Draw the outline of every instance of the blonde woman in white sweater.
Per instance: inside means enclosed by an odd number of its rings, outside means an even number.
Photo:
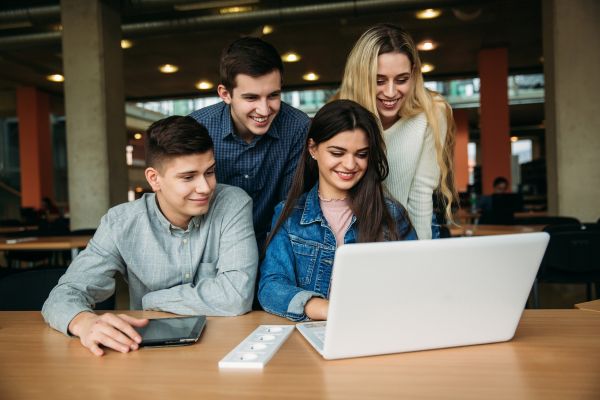
[[[425,88],[418,53],[411,37],[402,28],[389,24],[379,24],[367,30],[358,40],[348,58],[338,98],[354,100],[379,117],[384,134],[390,170],[385,185],[390,194],[406,207],[419,239],[439,238],[439,227],[432,223],[433,211],[432,193],[437,190],[448,221],[452,221],[451,204],[456,199],[452,171],[452,157],[454,142],[454,123],[450,106],[440,95]]]

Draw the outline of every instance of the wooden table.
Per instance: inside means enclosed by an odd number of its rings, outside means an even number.
[[[600,313],[600,299],[595,300],[581,303],[575,304],[575,307],[582,310],[595,312]]]
[[[38,229],[38,227],[34,225],[30,225],[28,226],[0,226],[0,234],[5,235],[5,234],[18,233],[30,230],[34,230]]]
[[[466,224],[459,226],[451,226],[450,231],[452,236],[483,236],[509,234],[524,233],[538,232],[542,231],[546,225],[480,225]]]
[[[231,398],[236,399],[445,399],[600,399],[600,314],[574,310],[526,310],[513,340],[503,343],[331,361],[323,360],[295,330],[264,370],[219,370],[217,362],[260,324],[286,324],[290,322],[260,311],[239,317],[210,318],[199,342],[191,346],[168,348],[144,349],[126,355],[108,350],[104,357],[94,357],[74,338],[68,338],[46,326],[37,312],[0,312],[0,396],[3,400],[24,399],[195,399]],[[165,314],[129,312],[133,315],[157,316]]]
[[[92,237],[91,235],[79,235],[77,236],[55,236],[23,238],[19,238],[20,240],[27,239],[16,243],[7,243],[7,237],[0,238],[0,251],[21,250],[71,250],[73,259],[78,253],[80,248],[84,248]]]

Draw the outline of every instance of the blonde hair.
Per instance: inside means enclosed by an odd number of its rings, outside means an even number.
[[[438,194],[444,206],[445,214],[448,221],[452,221],[452,204],[457,198],[453,176],[453,156],[455,133],[455,125],[451,108],[441,95],[425,88],[421,67],[421,62],[413,41],[409,34],[399,27],[389,24],[379,24],[367,30],[358,40],[348,57],[338,98],[354,100],[378,116],[376,103],[378,56],[382,54],[396,52],[407,55],[411,64],[411,78],[413,82],[403,102],[398,115],[403,118],[411,117],[420,113],[424,113],[433,134],[436,152],[436,158],[440,171],[440,180],[438,188]],[[446,119],[447,127],[445,138],[443,143],[438,119],[441,112]]]

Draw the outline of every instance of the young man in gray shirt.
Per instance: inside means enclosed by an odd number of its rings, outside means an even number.
[[[141,338],[134,328],[146,325],[148,320],[107,313],[100,316],[91,311],[95,304],[111,296],[115,289],[115,273],[120,272],[129,283],[130,308],[136,310],[157,310],[187,315],[208,315],[231,316],[245,313],[251,310],[258,258],[258,253],[252,221],[252,199],[238,187],[217,184],[212,140],[205,128],[191,117],[173,116],[156,122],[147,130],[146,159],[146,178],[154,192],[134,201],[111,208],[101,221],[96,233],[84,251],[74,260],[45,303],[42,312],[46,321],[56,330],[79,337],[83,345],[96,355],[103,355],[102,346],[125,352],[136,350]]]

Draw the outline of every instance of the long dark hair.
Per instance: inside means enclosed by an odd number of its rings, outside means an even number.
[[[287,197],[282,213],[270,232],[265,245],[265,250],[273,236],[289,216],[296,205],[299,197],[304,193],[309,191],[318,181],[319,174],[317,162],[310,156],[308,143],[311,138],[317,145],[330,139],[339,133],[350,130],[360,129],[364,131],[367,136],[369,146],[367,168],[364,175],[358,183],[348,191],[348,195],[351,209],[356,218],[359,242],[370,242],[387,240],[397,240],[404,237],[410,231],[410,227],[399,235],[396,224],[385,204],[382,182],[388,175],[389,169],[385,151],[385,145],[375,116],[356,102],[349,100],[337,100],[327,104],[317,112],[310,126],[303,151],[294,176],[293,182]]]

